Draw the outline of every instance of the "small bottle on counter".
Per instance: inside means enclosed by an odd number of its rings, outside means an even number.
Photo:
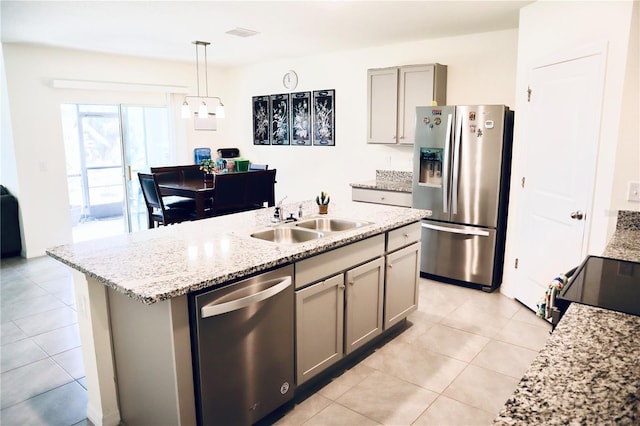
[[[302,204],[300,204],[298,208],[298,219],[302,219],[303,215],[303,213]]]

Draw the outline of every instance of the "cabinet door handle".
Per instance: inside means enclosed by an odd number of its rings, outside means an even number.
[[[349,284],[353,286],[355,283],[355,281],[353,280],[349,280]]]
[[[389,263],[388,266],[388,268],[392,268],[393,266],[393,264]]]

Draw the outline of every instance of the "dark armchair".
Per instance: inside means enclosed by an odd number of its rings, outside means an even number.
[[[20,255],[22,250],[20,229],[19,216],[18,201],[4,186],[0,185],[0,197],[1,201],[0,210],[0,216],[1,226],[0,230],[1,254],[2,258]]]

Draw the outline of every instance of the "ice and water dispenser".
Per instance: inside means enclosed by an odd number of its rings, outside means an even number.
[[[435,186],[442,186],[442,167],[443,149],[439,148],[420,148],[420,164],[419,183],[420,185]]]

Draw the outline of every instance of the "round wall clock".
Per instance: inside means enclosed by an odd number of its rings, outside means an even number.
[[[284,74],[283,79],[283,83],[284,87],[290,90],[292,90],[296,88],[298,83],[298,77],[295,71],[291,70],[288,71],[288,72]]]

